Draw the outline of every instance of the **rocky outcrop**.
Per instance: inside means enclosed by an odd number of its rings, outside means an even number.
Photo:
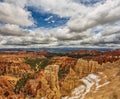
[[[31,69],[30,65],[23,63],[16,63],[12,62],[14,63],[5,62],[1,62],[0,65],[0,73],[1,75],[8,74],[18,75],[21,76],[27,72],[29,72]]]
[[[104,53],[102,51],[94,50],[75,50],[77,51],[72,51],[68,53],[68,55],[75,56],[84,56],[93,55],[91,56],[96,55],[100,55]]]
[[[60,99],[61,96],[59,84],[58,77],[59,66],[57,65],[48,65],[45,69],[45,70],[40,72],[37,78],[38,79],[30,80],[27,82],[25,87],[24,90],[28,95],[32,95],[35,96],[40,99],[40,98],[44,97],[46,99]]]
[[[14,92],[14,88],[12,84],[10,83],[12,82],[10,82],[6,79],[4,77],[0,77],[0,99],[23,99],[24,97],[23,93],[21,93],[18,95],[17,96]]]
[[[90,73],[86,76],[79,79],[79,81],[82,83],[77,86],[78,87],[73,88],[73,90],[66,96],[61,98],[64,99],[119,99],[120,97],[120,93],[119,95],[120,89],[119,90],[120,82],[119,84],[120,78],[120,60],[117,61],[112,63],[107,63],[103,64],[105,67],[104,71],[94,73]]]
[[[51,64],[55,64],[60,66],[60,69],[69,70],[70,67],[74,67],[75,63],[76,65],[77,60],[78,59],[69,57],[65,56],[61,57],[59,56],[55,56],[57,57],[53,57],[50,61]]]
[[[69,95],[72,90],[73,89],[78,86],[84,83],[80,81],[80,79],[92,73],[96,73],[104,70],[103,66],[98,64],[96,61],[89,61],[81,59],[80,59],[76,62],[78,63],[74,66],[73,70],[71,67],[68,74],[63,81],[62,83],[61,81],[61,87],[62,85],[61,89],[62,95]]]
[[[72,51],[68,53],[68,56],[79,58],[83,58],[83,59],[96,61],[100,64],[108,62],[112,62],[116,61],[120,59],[120,49],[115,49],[117,50],[104,51],[90,50],[82,50]]]
[[[68,95],[71,91],[72,89],[76,87],[80,84],[79,79],[79,77],[76,73],[72,68],[70,68],[69,73],[65,78],[63,82],[61,82],[61,92],[63,96],[66,95]]]
[[[59,66],[57,65],[50,65],[46,67],[44,72],[44,76],[47,82],[49,87],[46,91],[47,92],[45,97],[47,98],[45,99],[60,99],[61,93],[60,94],[60,89],[58,80],[58,76]]]
[[[93,61],[89,61],[81,59],[80,58],[77,62],[77,63],[74,68],[74,69],[79,76],[81,78],[88,75],[88,74],[93,73],[99,72],[104,70],[104,67],[101,65],[97,63],[99,62]]]
[[[107,63],[103,65],[106,67],[104,72],[102,73],[105,75],[106,75],[105,81],[107,81],[110,83],[100,87],[98,88],[100,89],[94,92],[92,89],[86,96],[85,99],[99,99],[97,98],[102,99],[119,99],[120,97],[120,93],[119,95],[120,90],[119,85],[120,87],[120,82],[119,84],[120,78],[120,60],[117,61],[112,63]]]
[[[44,62],[44,64],[41,64],[42,60],[37,60],[38,64],[36,62],[32,62],[34,63],[29,65],[30,64],[25,63],[25,59],[31,59],[30,61],[38,58],[42,59],[46,59],[41,55],[45,55],[49,53],[45,51],[37,52],[25,52],[27,51],[19,52],[11,52],[0,53],[0,99],[53,99],[107,99],[115,99],[120,98],[119,93],[119,89],[120,83],[119,85],[120,77],[120,59],[119,61],[120,55],[119,50],[114,51],[103,52],[99,51],[86,51],[80,52],[83,57],[79,59],[77,58],[73,58],[66,56],[55,56]],[[31,68],[35,66],[36,66],[35,70]],[[40,68],[40,66],[42,67],[43,66],[45,68]],[[99,54],[101,56],[96,56]]]
[[[0,95],[7,97],[7,96],[15,94],[14,93],[13,88],[9,81],[5,79],[2,77],[0,77]]]

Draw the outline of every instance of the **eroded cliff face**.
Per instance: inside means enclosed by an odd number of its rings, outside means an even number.
[[[104,71],[97,72],[91,73],[86,76],[79,79],[79,81],[82,83],[77,86],[78,87],[73,88],[73,89],[69,95],[61,98],[64,99],[119,99],[120,97],[120,93],[119,95],[120,89],[119,90],[120,82],[119,84],[120,78],[120,60],[117,61],[112,63],[109,63],[103,64],[104,69],[105,67]]]
[[[42,98],[43,97],[47,99],[60,99],[60,97],[70,95],[72,90],[77,87],[81,85],[85,87],[85,85],[87,86],[85,82],[81,80],[82,78],[87,76],[87,75],[95,73],[104,71],[104,66],[98,64],[97,62],[93,61],[89,61],[81,59],[79,59],[76,64],[75,66],[67,68],[69,69],[68,74],[67,73],[63,80],[58,80],[59,76],[58,74],[60,70],[60,66],[58,65],[48,65],[43,71],[39,72],[38,77],[36,79],[32,80],[28,80],[28,81],[25,86],[25,92],[30,95],[35,97],[36,95],[38,98]]]
[[[28,81],[25,86],[24,91],[28,94],[38,98],[39,99],[43,97],[46,99],[60,99],[61,96],[59,84],[58,77],[59,66],[57,65],[48,65],[45,69],[45,70],[40,72],[37,78],[33,80],[28,80]]]
[[[0,55],[0,99],[119,99],[120,97],[119,93],[120,91],[119,87],[120,85],[119,80],[120,82],[120,60],[118,59],[119,55],[118,51],[116,51],[117,54],[113,53],[112,51],[103,55],[105,56],[107,61],[104,63],[102,60],[100,65],[98,61],[93,61],[94,59],[93,58],[87,59],[78,58],[80,59],[65,56],[59,57],[61,56],[57,56],[46,60],[46,58],[42,56],[41,59],[40,57],[42,54],[46,54],[48,53],[43,51],[41,55],[41,53],[35,54],[30,52],[30,56],[27,52],[22,52],[22,55],[17,53],[18,55],[6,56],[8,55]],[[114,57],[117,56],[115,60],[112,58],[112,64],[109,60],[108,62],[106,55],[109,57]],[[27,63],[31,63],[29,64],[28,65],[25,61],[26,57],[31,60]],[[101,54],[102,53],[92,51],[94,52],[90,52],[95,55],[97,53]],[[87,51],[88,55],[89,51]],[[105,60],[104,57],[103,60]]]
[[[86,96],[85,99],[119,99],[120,97],[120,93],[119,95],[120,91],[120,87],[119,89],[120,85],[120,60],[117,61],[112,63],[109,63],[103,65],[106,67],[106,68],[104,72],[103,73],[105,76],[106,74],[105,82],[104,80],[104,85],[99,87],[100,88],[96,91],[95,92],[91,90]]]
[[[78,59],[77,63],[76,64],[73,69],[71,67],[70,70],[67,76],[65,78],[63,82],[62,80],[62,86],[61,84],[62,88],[61,86],[61,91],[63,95],[69,95],[71,91],[72,90],[76,87],[83,84],[84,83],[79,80],[86,76],[90,74],[100,72],[104,70],[104,68],[101,64],[100,66],[96,61],[89,61],[81,59]]]
[[[81,84],[79,81],[79,77],[76,73],[71,67],[69,72],[63,81],[61,81],[61,92],[63,96],[69,95],[72,89],[76,87],[80,84]]]
[[[14,92],[14,88],[13,84],[9,81],[7,81],[9,80],[3,77],[0,77],[0,99],[23,99],[24,97],[23,93],[21,93],[18,95],[17,96]]]
[[[11,82],[7,81],[8,80],[2,77],[0,77],[0,93],[1,95],[5,95],[6,96],[10,94],[11,95],[15,94],[13,92],[13,88],[10,83]]]
[[[57,56],[55,57],[53,57],[50,61],[51,64],[55,64],[60,66],[60,69],[67,70],[69,70],[70,67],[74,67],[77,61],[77,58],[73,58],[66,56],[61,56],[63,57]]]
[[[44,77],[43,81],[41,81],[43,84],[42,88],[41,88],[37,94],[38,94],[38,97],[40,95],[46,99],[60,99],[61,96],[59,84],[58,77],[59,66],[57,65],[49,65],[45,68],[44,73]],[[46,86],[44,83],[44,78],[46,81]],[[42,95],[42,93],[46,94],[44,95]],[[45,92],[41,92],[42,91],[43,91]]]
[[[72,51],[67,54],[73,57],[80,57],[86,60],[92,60],[96,61],[100,64],[108,62],[112,62],[116,61],[120,59],[120,49],[115,49],[117,50],[104,51],[90,50],[84,50]]]
[[[17,74],[22,75],[26,73],[26,72],[30,71],[31,68],[30,65],[24,63],[24,58],[12,57],[3,57],[5,58],[1,57],[3,58],[0,57],[0,75],[8,74],[12,74],[15,75],[13,74],[19,75]]]
[[[80,58],[77,62],[77,63],[74,68],[74,69],[79,76],[81,78],[88,75],[88,74],[93,73],[99,72],[104,70],[104,67],[101,65],[97,63],[99,62],[93,61],[89,61],[81,59]]]

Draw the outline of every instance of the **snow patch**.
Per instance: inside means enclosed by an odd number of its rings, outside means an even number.
[[[85,88],[85,87],[86,86],[82,85],[78,87],[73,90],[72,95],[78,95],[84,92]]]
[[[101,87],[102,87],[110,83],[110,82],[104,79],[108,78],[107,77],[106,74],[104,77],[100,78],[100,76],[93,74],[89,74],[89,75],[79,80],[84,83],[82,84],[84,85],[81,85],[73,90],[71,94],[71,97],[67,96],[62,98],[63,99],[84,99],[86,94],[90,92],[91,89],[94,85],[96,87],[94,93]],[[102,80],[105,80],[105,81],[105,83],[101,85],[98,83]],[[101,75],[105,74],[103,72],[99,72],[98,74],[103,74]]]
[[[100,87],[102,87],[110,83],[109,81],[107,82],[103,83],[105,84],[100,85],[99,84],[96,88],[97,91]]]

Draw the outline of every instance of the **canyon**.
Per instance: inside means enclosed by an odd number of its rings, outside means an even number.
[[[120,85],[119,80],[120,82],[120,49],[116,49],[116,50],[105,51],[91,50],[82,50],[70,51],[66,53],[55,53],[43,50],[44,51],[1,51],[0,54],[0,99],[120,99],[120,88],[119,90]]]

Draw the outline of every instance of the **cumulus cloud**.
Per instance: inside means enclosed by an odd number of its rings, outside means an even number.
[[[119,25],[115,26],[117,25],[111,25],[113,26],[108,26],[104,27],[102,31],[99,32],[101,33],[95,34],[95,35],[83,40],[82,40],[81,44],[85,45],[89,45],[96,46],[94,45],[99,46],[106,46],[106,47],[110,46],[119,47],[120,39],[120,25],[118,26]]]
[[[85,15],[77,14],[79,15],[75,16],[72,18],[71,19],[68,23],[68,25],[70,29],[70,30],[75,31],[83,31],[90,28],[95,27],[99,25],[110,24],[115,22],[120,21],[120,13],[117,12],[120,12],[120,0],[107,0],[106,3],[98,5],[94,10],[89,12]]]
[[[57,43],[53,41],[55,39],[53,38],[42,38],[42,39],[39,37],[34,37],[30,36],[26,37],[16,37],[11,36],[4,38],[2,41],[2,45],[3,45],[7,46],[5,45],[9,46],[7,45],[16,46],[27,46],[25,47],[36,46],[36,45],[39,46],[45,46],[56,45]]]
[[[120,23],[119,25],[120,17],[120,1],[118,0],[105,0],[104,2],[100,2],[104,0],[84,0],[86,2],[98,2],[93,5],[91,3],[89,6],[84,3],[85,2],[81,3],[82,0],[29,0],[4,0],[4,2],[0,3],[0,20],[4,23],[0,25],[0,47],[28,47],[26,48],[33,47],[46,47],[67,46],[92,47],[120,47],[119,42],[120,44]],[[30,19],[32,18],[30,11],[29,13],[26,8],[27,6],[31,6],[36,8],[37,11],[48,13],[56,14],[61,17],[69,17],[68,23],[60,27],[48,29],[39,27],[31,29],[32,28],[27,28],[27,29],[20,27],[23,26],[29,26],[34,25],[34,20]],[[44,20],[49,21],[51,17],[51,16]],[[6,24],[4,24],[5,21]],[[118,22],[118,24],[115,23]]]
[[[120,25],[109,25],[111,26],[104,27],[101,32],[100,34],[103,36],[106,36],[114,34],[119,34],[120,32]]]
[[[0,3],[0,21],[8,23],[13,24],[24,26],[29,26],[33,25],[33,21],[32,21],[30,12],[29,12],[22,8],[18,6],[12,4],[6,3],[2,3],[4,2]]]
[[[71,33],[69,32],[67,27],[63,27],[52,29],[46,29],[42,28],[41,30],[41,28],[29,31],[30,30],[19,29],[21,28],[15,25],[8,25],[10,24],[0,27],[0,31],[2,31],[1,34],[2,37],[1,42],[2,45],[12,45],[10,46],[17,45],[15,46],[19,45],[19,46],[21,45],[26,46],[28,47],[32,45],[47,46],[58,46],[63,45],[61,46],[71,45],[75,45],[75,43],[78,39],[78,41],[87,38],[91,35],[90,31],[86,31],[86,33],[81,33],[77,34],[75,33]],[[76,44],[78,44],[77,42]]]
[[[4,0],[4,2],[18,6],[22,7],[23,9],[27,3],[28,0]]]
[[[70,17],[79,13],[82,13],[83,14],[89,11],[90,9],[91,11],[91,9],[85,6],[80,3],[76,2],[76,0],[58,0],[60,1],[56,0],[29,0],[28,3],[29,6],[33,6],[38,8],[39,10],[37,11],[41,10],[46,12],[50,12],[51,13],[56,14],[62,17]]]
[[[31,34],[30,33],[30,31],[28,30],[23,29],[18,26],[19,25],[10,24],[6,24],[1,26],[0,27],[0,34],[6,36],[23,36]]]
[[[40,45],[38,46],[42,45],[40,46],[44,45],[42,46],[48,45],[46,46],[52,45],[50,46],[55,45],[57,44],[56,40],[57,42],[57,39],[51,35],[48,31],[46,32],[41,29],[33,30],[22,29],[18,26],[16,25],[6,24],[8,25],[1,26],[0,29],[0,45],[9,46],[7,45],[16,46],[24,46],[28,47],[34,45]]]

